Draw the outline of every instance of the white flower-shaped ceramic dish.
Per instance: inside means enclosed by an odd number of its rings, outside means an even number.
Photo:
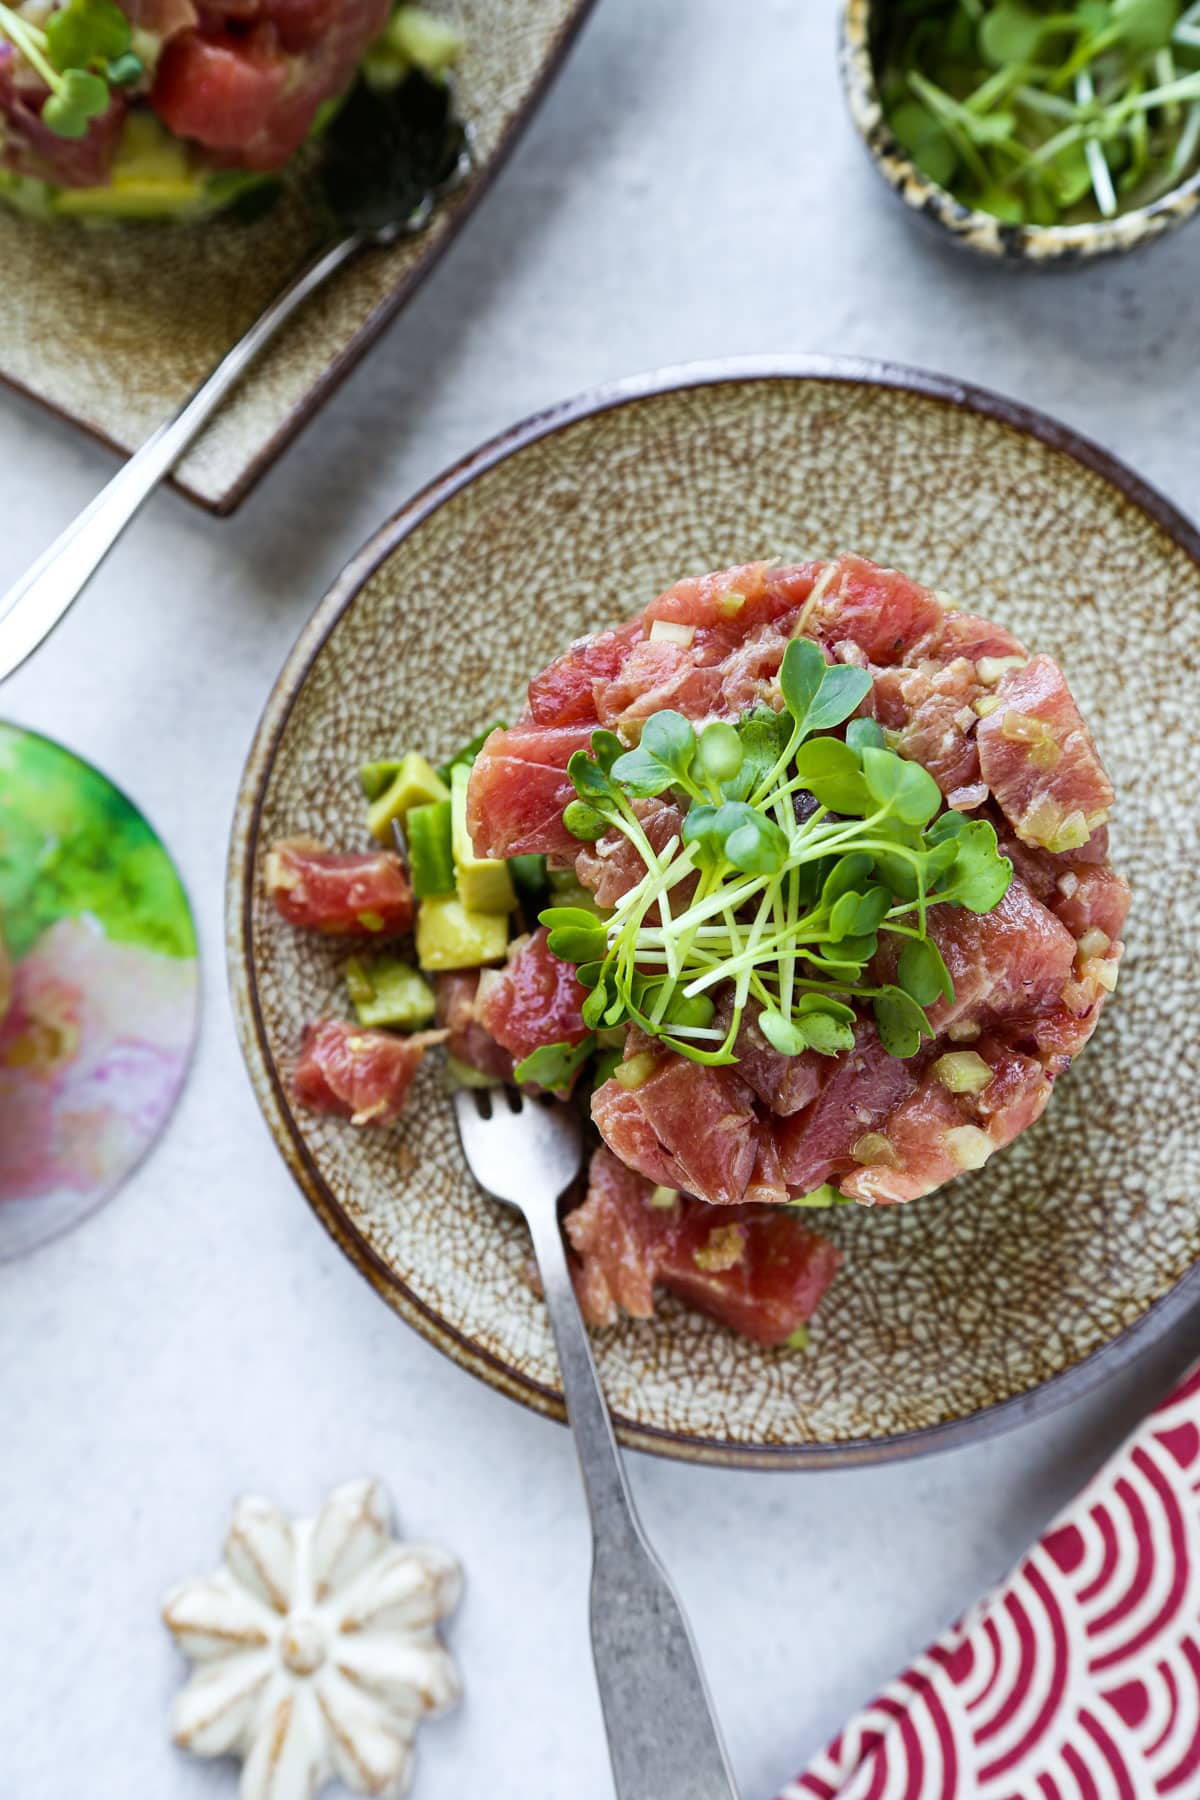
[[[196,1667],[172,1708],[172,1731],[177,1744],[201,1756],[238,1755],[244,1760],[240,1800],[310,1800],[325,1781],[337,1777],[358,1794],[398,1795],[408,1790],[418,1721],[447,1709],[460,1693],[455,1667],[437,1635],[437,1624],[458,1605],[462,1579],[456,1562],[438,1548],[394,1542],[388,1497],[377,1480],[357,1480],[337,1488],[314,1519],[292,1522],[269,1500],[249,1496],[238,1502],[225,1545],[223,1566],[210,1577],[185,1582],[165,1598],[163,1616],[179,1647]]]

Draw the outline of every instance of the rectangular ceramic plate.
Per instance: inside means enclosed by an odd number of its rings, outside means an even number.
[[[294,271],[314,244],[317,225],[311,194],[299,185],[255,224],[132,225],[90,231],[66,221],[49,226],[0,210],[0,377],[120,451],[130,452],[174,412]],[[465,46],[456,81],[459,111],[474,129],[477,168],[465,190],[444,205],[421,238],[360,258],[340,274],[265,356],[177,470],[175,483],[189,498],[221,515],[233,510],[431,269],[507,156],[589,10],[592,0],[439,0],[438,10],[461,30]]]

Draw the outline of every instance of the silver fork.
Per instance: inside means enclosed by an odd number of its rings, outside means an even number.
[[[581,1168],[582,1122],[568,1106],[501,1089],[459,1091],[454,1099],[461,1141],[471,1171],[485,1191],[521,1212],[529,1228],[559,1357],[565,1401],[574,1436],[592,1525],[591,1633],[593,1653],[618,1800],[737,1800],[737,1793],[697,1653],[682,1607],[638,1520],[574,1291],[558,1219],[557,1203]]]

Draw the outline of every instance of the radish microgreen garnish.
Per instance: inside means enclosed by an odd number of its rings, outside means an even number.
[[[81,139],[92,121],[109,110],[113,87],[129,86],[140,80],[146,70],[133,48],[131,23],[113,0],[72,0],[49,15],[42,28],[0,2],[0,38],[9,42],[49,90],[41,112],[42,121],[61,138]]]
[[[731,1064],[742,1015],[753,1000],[767,1042],[788,1056],[810,1049],[828,1057],[852,1047],[859,1008],[871,1007],[883,1046],[894,1056],[909,1057],[932,1032],[925,1008],[954,988],[927,927],[929,911],[940,904],[986,913],[1002,900],[1013,874],[989,823],[944,810],[941,792],[925,768],[890,751],[876,721],[850,718],[871,689],[871,677],[861,669],[827,664],[817,644],[800,638],[789,645],[779,674],[784,710],[759,709],[735,724],[718,720],[700,728],[673,710],[646,719],[637,748],[626,749],[610,731],[592,733],[592,753],[576,752],[568,767],[578,797],[563,813],[569,831],[588,842],[616,829],[635,847],[646,871],[606,920],[580,907],[551,907],[541,913],[553,954],[575,964],[588,994],[582,1017],[593,1032],[631,1023],[697,1062]],[[633,803],[663,795],[684,812],[680,832],[657,852]],[[873,983],[867,972],[884,933],[901,940],[894,982]],[[850,719],[844,737],[827,735]],[[730,1009],[718,1022],[717,1001]]]
[[[1015,224],[1051,225],[1114,217],[1121,210],[1146,204],[1179,184],[1200,160],[1200,5],[1185,0],[899,0],[886,10],[886,36],[879,55],[881,95],[892,132],[927,176],[965,202]]]

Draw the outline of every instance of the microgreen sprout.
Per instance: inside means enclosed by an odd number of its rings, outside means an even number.
[[[944,810],[940,790],[926,769],[888,749],[876,721],[851,717],[871,690],[870,674],[849,666],[829,666],[816,643],[797,638],[787,648],[780,673],[783,710],[757,709],[736,723],[713,721],[699,729],[676,711],[662,711],[646,719],[637,748],[626,750],[610,731],[592,733],[592,751],[573,755],[568,771],[578,797],[563,813],[568,830],[586,842],[615,829],[636,848],[645,872],[606,920],[580,907],[552,906],[540,914],[552,953],[575,964],[588,994],[581,1011],[590,1031],[633,1024],[695,1061],[731,1064],[742,1016],[753,1001],[762,1035],[781,1053],[835,1055],[852,1046],[860,1009],[872,1008],[881,1041],[893,1056],[911,1056],[932,1032],[925,1008],[954,993],[944,962],[927,930],[929,910],[941,904],[988,912],[1003,896],[1013,875],[989,823]],[[680,831],[659,851],[651,844],[635,802],[664,796],[682,812]],[[869,971],[884,933],[899,941],[894,981],[874,982]]]
[[[114,0],[72,0],[52,13],[41,28],[0,0],[0,39],[9,42],[49,91],[40,116],[47,127],[64,139],[81,139],[93,120],[108,111],[113,87],[129,87],[143,78],[144,65],[132,47],[132,26]]]
[[[880,85],[885,112],[894,135],[929,179],[950,189],[960,200],[1014,224],[1053,225],[1114,217],[1119,211],[1147,204],[1179,184],[1200,162],[1200,6],[1185,0],[895,0],[886,10],[886,36],[879,48]]]

